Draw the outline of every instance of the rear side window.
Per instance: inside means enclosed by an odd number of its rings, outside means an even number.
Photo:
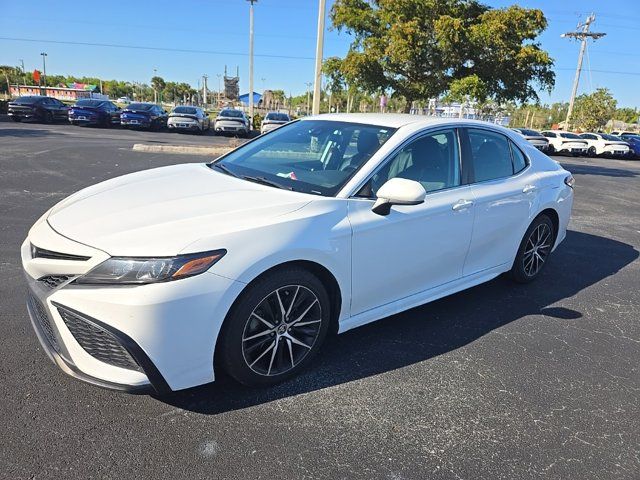
[[[469,129],[468,134],[470,142],[473,169],[476,183],[511,176],[514,170],[512,164],[510,142],[505,136],[485,130],[475,129]]]
[[[512,156],[513,166],[513,174],[518,173],[526,168],[527,164],[526,158],[522,152],[513,142],[509,142],[510,144]]]

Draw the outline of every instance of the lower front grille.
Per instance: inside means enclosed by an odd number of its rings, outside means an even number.
[[[108,331],[93,323],[88,319],[78,314],[58,305],[58,311],[67,327],[76,340],[85,351],[98,360],[111,365],[131,370],[143,371],[125,348],[121,345],[118,339]]]
[[[39,278],[38,281],[43,283],[50,288],[55,288],[71,279],[74,276],[70,275],[50,275]]]
[[[35,318],[39,325],[41,330],[49,343],[54,349],[56,352],[60,353],[59,345],[45,307],[33,293],[29,292],[28,299]]]

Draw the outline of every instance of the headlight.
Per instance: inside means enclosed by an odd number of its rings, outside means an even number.
[[[131,257],[133,258],[113,257],[98,265],[86,274],[76,279],[74,283],[79,284],[133,284],[137,285],[170,281],[197,275],[206,271],[226,254],[226,249],[193,254],[183,255],[173,257],[149,258]]]

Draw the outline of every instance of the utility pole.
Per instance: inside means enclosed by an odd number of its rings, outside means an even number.
[[[249,21],[250,21],[249,26],[249,115],[252,128],[254,113],[254,102],[253,93],[254,87],[253,83],[254,69],[254,13],[253,4],[258,0],[248,0],[250,4]]]
[[[305,85],[307,86],[307,95],[306,110],[306,114],[309,115],[310,103],[310,89],[313,84],[311,82],[307,82]]]
[[[569,106],[565,122],[565,129],[568,130],[572,114],[580,77],[584,54],[587,46],[587,42],[589,38],[596,40],[606,35],[606,33],[589,32],[590,25],[595,21],[595,14],[592,12],[583,24],[578,24],[576,32],[568,32],[561,35],[562,38],[573,38],[581,41],[581,45],[579,53],[578,62],[570,99]]]
[[[157,87],[153,86],[153,82],[152,85],[154,92],[154,103],[158,104],[157,103],[158,93],[156,88]],[[157,75],[157,68],[154,68],[154,77],[158,76]]]
[[[21,64],[22,75],[21,75],[23,82],[24,85],[26,85],[26,81],[25,78],[26,78],[25,74],[25,70],[24,61],[23,59],[19,59],[19,60]]]
[[[314,84],[313,105],[313,115],[316,115],[320,113],[320,103],[321,91],[322,71],[323,49],[325,22],[325,14],[326,0],[319,0],[317,35],[316,53],[315,72]]]
[[[219,109],[221,101],[220,103],[222,93],[221,88],[221,74],[216,74],[216,75],[218,79],[218,86],[217,105]]]
[[[46,52],[42,52],[41,55],[43,59],[43,83],[46,90],[47,83],[46,82],[46,60],[47,54]]]
[[[207,102],[207,83],[208,75],[204,74],[203,75],[203,103],[206,108]]]

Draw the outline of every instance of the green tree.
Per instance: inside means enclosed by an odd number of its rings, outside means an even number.
[[[426,101],[447,92],[451,87],[468,87],[474,82],[476,91],[481,85],[487,96],[498,101],[537,99],[536,87],[550,88],[554,85],[553,61],[535,40],[548,24],[541,10],[515,7],[493,9],[474,0],[336,0],[330,14],[334,28],[349,33],[354,39],[347,55],[341,64],[340,70],[347,79],[355,81],[360,88],[369,93],[388,91],[405,99],[405,111],[416,100]],[[456,82],[472,75],[476,78],[461,84]]]
[[[613,117],[616,110],[617,102],[607,88],[599,88],[591,94],[584,94],[577,97],[575,102],[572,123],[580,129],[584,131],[596,131],[604,127],[607,122]]]

